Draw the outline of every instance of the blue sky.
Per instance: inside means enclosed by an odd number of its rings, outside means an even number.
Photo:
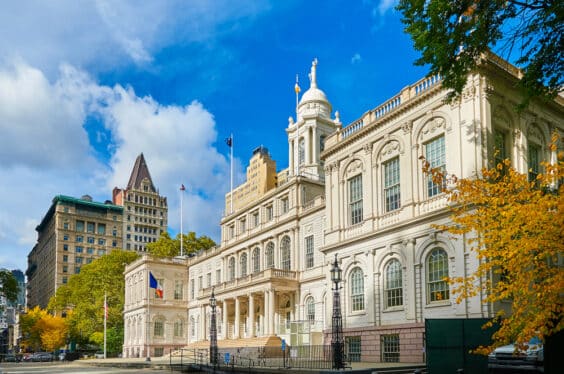
[[[294,82],[298,73],[303,93],[310,85],[307,77],[313,58],[318,58],[318,83],[346,125],[425,75],[426,69],[412,65],[417,56],[391,0],[375,1],[102,1],[11,1],[0,4],[0,103],[0,267],[25,269],[29,252],[38,238],[35,229],[56,195],[91,195],[97,202],[110,199],[113,186],[125,187],[136,156],[143,151],[156,186],[169,200],[169,231],[179,232],[179,187],[182,182],[188,189],[184,196],[184,228],[219,239],[219,227],[224,195],[229,190],[229,158],[224,139],[233,132],[237,183],[243,182],[245,167],[255,146],[266,145],[280,170],[288,166],[286,128],[289,116],[295,115]]]

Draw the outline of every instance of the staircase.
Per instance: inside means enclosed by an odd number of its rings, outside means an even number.
[[[233,339],[228,339],[218,340],[218,349],[231,348],[242,348],[255,347],[259,348],[266,347],[281,347],[281,338],[277,336],[264,336],[260,337],[249,338]],[[210,341],[199,341],[197,342],[191,343],[184,347],[184,349],[209,349],[210,345]]]

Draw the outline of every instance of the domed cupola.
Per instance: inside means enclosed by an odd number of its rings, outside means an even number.
[[[310,81],[310,87],[302,96],[298,105],[298,116],[302,118],[306,116],[318,116],[326,118],[330,118],[332,107],[327,98],[324,92],[317,87],[316,74],[317,59],[314,59],[312,63],[311,72],[309,75]]]

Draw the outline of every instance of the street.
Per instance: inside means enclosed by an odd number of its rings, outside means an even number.
[[[105,373],[110,373],[139,372],[145,374],[163,373],[163,370],[159,370],[150,368],[146,369],[133,368],[129,369],[125,368],[120,368],[98,367],[90,365],[77,363],[58,363],[4,363],[0,364],[0,374],[25,373],[38,373],[55,374],[59,373],[72,374],[92,373],[90,374]]]

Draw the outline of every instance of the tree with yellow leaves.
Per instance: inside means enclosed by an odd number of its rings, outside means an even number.
[[[51,315],[47,311],[42,309],[38,306],[21,315],[20,323],[23,339],[22,344],[25,348],[29,348],[35,351],[44,350],[49,351],[53,351],[64,345],[67,337],[68,329],[64,319],[60,317]]]
[[[459,238],[464,236],[479,260],[477,270],[468,276],[449,279],[458,301],[475,296],[481,292],[486,295],[483,302],[493,304],[497,315],[487,326],[499,321],[499,329],[493,336],[494,343],[489,347],[480,347],[476,352],[487,353],[497,346],[515,342],[520,347],[524,347],[533,335],[543,339],[563,329],[564,279],[564,172],[563,155],[559,154],[558,161],[554,164],[544,163],[545,172],[530,180],[530,175],[520,173],[510,167],[510,161],[506,160],[492,168],[485,168],[474,178],[458,179],[454,176],[445,175],[442,170],[432,169],[425,159],[423,170],[431,174],[434,182],[444,186],[443,191],[449,198],[452,224],[437,226]],[[550,150],[555,153],[558,137],[554,136]],[[504,309],[502,305],[511,305]]]

